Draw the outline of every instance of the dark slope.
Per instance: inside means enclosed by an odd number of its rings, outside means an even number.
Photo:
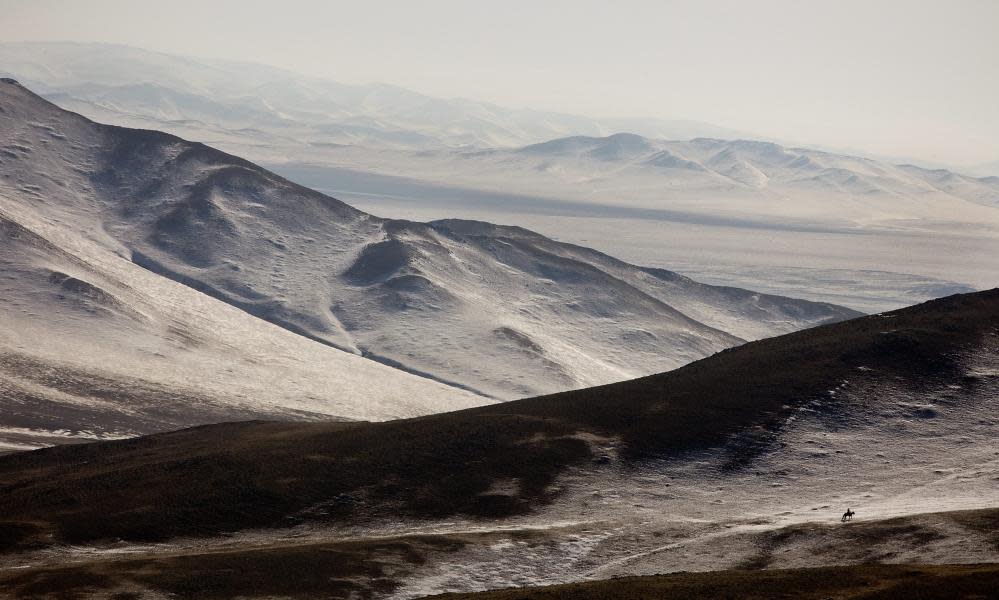
[[[849,410],[826,391],[846,376],[877,387],[878,382],[916,386],[957,380],[970,390],[979,384],[959,367],[962,351],[996,346],[999,323],[999,289],[941,299],[891,313],[875,315],[753,343],[715,355],[672,372],[621,383],[434,416],[383,423],[330,424],[244,423],[216,425],[123,441],[47,449],[0,458],[0,537],[8,547],[101,539],[163,539],[179,535],[203,535],[255,526],[282,527],[305,521],[334,521],[386,515],[439,516],[458,514],[500,516],[529,510],[532,504],[550,501],[557,492],[551,486],[557,475],[572,464],[600,469],[592,444],[622,443],[625,461],[682,453],[710,447],[726,447],[735,468],[766,448],[782,423],[797,407],[817,401],[827,411]],[[494,483],[515,482],[512,492],[493,492]]]
[[[864,599],[896,600],[939,600],[992,598],[999,587],[999,564],[977,565],[872,565],[785,570],[712,572],[617,578],[609,580],[535,588],[522,588],[466,594],[448,594],[432,597],[442,600],[550,600],[571,598],[581,600],[656,600],[668,598],[682,598],[688,600],[716,600],[738,598],[744,600],[759,600],[779,598],[827,600]]]

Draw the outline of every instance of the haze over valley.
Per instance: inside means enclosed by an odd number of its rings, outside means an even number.
[[[989,287],[997,265],[994,251],[999,223],[992,208],[999,199],[999,173],[983,176],[797,147],[705,123],[646,119],[598,119],[502,107],[476,101],[439,99],[388,85],[348,85],[255,64],[194,59],[109,44],[0,44],[0,61],[11,75],[62,106],[102,122],[168,131],[252,159],[299,183],[325,192],[375,215],[424,221],[456,217],[523,226],[559,240],[594,248],[635,264],[673,270],[706,282],[838,303],[866,312],[893,309],[940,295]],[[975,262],[954,258],[975,254]]]

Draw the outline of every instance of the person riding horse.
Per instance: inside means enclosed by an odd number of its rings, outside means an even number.
[[[852,519],[855,514],[856,513],[849,508],[848,509],[843,515],[841,519],[841,522],[845,522]]]

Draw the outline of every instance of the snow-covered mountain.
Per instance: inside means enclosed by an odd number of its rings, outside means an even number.
[[[220,355],[241,365],[268,360],[239,358],[249,352],[269,355],[246,335],[215,331],[214,343],[234,345],[233,353],[206,345],[187,330],[190,310],[208,319],[236,319],[319,353],[308,339],[367,358],[500,399],[609,382],[673,368],[741,342],[857,315],[837,306],[700,284],[668,271],[639,268],[586,248],[560,243],[523,229],[463,221],[421,223],[376,218],[320,193],[295,185],[245,160],[164,133],[100,125],[56,107],[9,79],[0,84],[0,209],[12,225],[102,269],[94,273],[38,256],[25,276],[18,252],[9,277],[13,289],[29,289],[29,296],[4,304],[4,320],[21,327],[5,345],[21,347],[63,312],[81,338],[92,328],[120,331],[143,330],[153,320],[157,344],[175,347],[201,369],[218,370],[202,357]],[[358,369],[350,380],[381,382],[355,396],[334,392],[340,405],[317,411],[357,418],[375,418],[430,410],[442,402],[454,406],[485,401],[432,386],[411,393],[371,361],[361,361],[371,373]],[[137,294],[152,304],[173,296],[169,326],[131,299]],[[110,361],[123,370],[141,362],[155,371],[156,347]],[[44,355],[63,357],[78,352],[71,343]],[[91,367],[116,353],[84,353]],[[63,343],[55,325],[41,346]],[[215,316],[217,303],[191,291],[191,287],[228,304]],[[126,336],[126,347],[145,348],[138,337]],[[348,365],[357,359],[337,352],[328,355]],[[249,317],[247,313],[284,328],[284,333]],[[275,370],[294,353],[279,351]],[[413,396],[394,410],[397,394]],[[303,359],[303,369],[327,368]],[[335,381],[342,369],[335,365],[327,376]],[[184,377],[171,358],[167,370]],[[247,373],[233,367],[237,381]]]
[[[381,420],[485,403],[482,397],[399,371],[301,337],[180,284],[147,271],[130,260],[130,252],[104,232],[96,203],[83,174],[98,163],[95,153],[104,140],[96,127],[79,118],[67,118],[13,83],[0,83],[0,344],[0,451],[33,447],[77,439],[127,436],[197,424],[244,418],[327,419],[331,417]]]
[[[64,43],[0,43],[0,74],[15,78],[63,106],[97,120],[163,130],[204,140],[237,136],[250,145],[264,135],[319,144],[355,144],[412,148],[455,146],[516,146],[572,134],[603,135],[623,130],[637,131],[650,136],[683,139],[700,136],[732,137],[736,131],[695,121],[644,119],[596,119],[552,112],[508,108],[471,100],[435,98],[387,84],[348,85],[329,80],[308,77],[263,65],[188,58],[117,45]]]
[[[0,74],[8,71],[56,103],[101,122],[163,131],[203,142],[272,169],[285,177],[345,200],[367,212],[421,221],[460,218],[521,225],[558,239],[592,247],[632,263],[678,270],[702,281],[843,304],[866,312],[879,312],[952,293],[988,288],[998,267],[999,213],[994,208],[997,179],[893,164],[895,160],[879,160],[742,139],[746,134],[697,123],[635,119],[603,120],[500,107],[469,101],[436,99],[386,85],[344,85],[259,65],[191,59],[120,46],[86,44],[0,43]],[[627,134],[611,135],[624,130],[644,137],[637,147],[628,147]],[[969,253],[983,257],[976,261],[963,260]],[[564,147],[553,141],[573,137]],[[661,140],[687,140],[671,145]]]
[[[929,170],[911,165],[892,165],[869,159],[802,148],[789,148],[770,142],[700,138],[684,141],[653,139],[629,133],[620,133],[604,137],[572,136],[510,150],[468,151],[451,153],[474,165],[464,169],[484,179],[514,170],[524,174],[521,185],[573,185],[583,188],[599,188],[608,195],[627,188],[635,191],[620,201],[653,208],[642,200],[669,198],[672,207],[690,203],[687,199],[719,203],[740,199],[757,204],[759,199],[786,201],[770,211],[780,215],[820,219],[836,213],[844,221],[851,219],[871,222],[927,216],[937,217],[951,205],[966,215],[993,213],[970,207],[969,203],[991,208],[999,206],[999,178],[967,176],[944,169]]]

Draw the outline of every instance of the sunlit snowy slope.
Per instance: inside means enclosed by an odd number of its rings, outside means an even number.
[[[641,269],[591,250],[557,242],[525,230],[466,221],[413,222],[375,218],[337,200],[289,182],[247,161],[163,133],[99,125],[51,104],[9,80],[0,87],[4,211],[14,220],[68,239],[179,282],[307,338],[489,396],[507,398],[610,382],[673,368],[742,342],[856,315],[853,311],[831,305],[700,284],[668,271]],[[115,318],[138,318],[124,313]]]
[[[133,435],[203,423],[260,417],[306,419],[337,417],[375,420],[423,414],[483,403],[484,398],[393,369],[309,340],[140,267],[129,260],[130,252],[103,231],[100,202],[86,173],[97,165],[95,152],[104,141],[93,125],[75,117],[53,120],[51,108],[15,85],[4,81],[0,103],[0,407],[0,451],[45,445],[69,440]]]

